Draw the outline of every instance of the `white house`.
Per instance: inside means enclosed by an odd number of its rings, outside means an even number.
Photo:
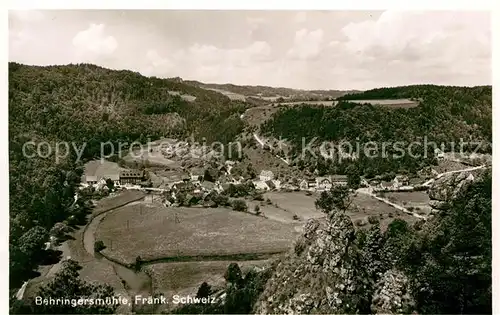
[[[439,148],[435,148],[434,153],[436,157],[440,160],[444,159],[444,155],[443,150],[442,152]]]
[[[274,179],[274,175],[272,171],[262,170],[259,176],[259,178],[260,180],[266,182],[264,181],[269,181]]]
[[[319,190],[327,190],[331,189],[332,185],[331,179],[328,177],[317,177],[316,180],[316,189]]]
[[[254,180],[256,181],[252,181],[255,187],[255,189],[260,190],[268,190],[270,189],[268,185],[267,186],[266,182],[258,180]]]

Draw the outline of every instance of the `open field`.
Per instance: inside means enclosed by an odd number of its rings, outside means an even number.
[[[211,90],[222,94],[228,97],[232,100],[240,100],[245,101],[246,98],[245,95],[240,94],[224,90],[220,89],[212,88],[208,88],[206,89]]]
[[[95,176],[100,177],[106,175],[115,174],[119,174],[120,171],[126,169],[121,167],[116,163],[104,160],[103,161],[99,160],[93,160],[86,163],[84,167],[84,176]]]
[[[368,103],[374,105],[378,105],[386,107],[395,108],[408,108],[417,107],[419,103],[417,101],[413,101],[409,99],[375,99],[373,100],[348,100],[348,102],[362,104]]]
[[[311,218],[317,218],[325,216],[323,213],[315,208],[315,204],[316,196],[308,196],[303,192],[292,192],[286,193],[272,192],[268,192],[270,193],[265,193],[264,198],[269,198],[273,203],[278,205],[278,207],[286,210],[292,213],[292,215],[295,214],[302,219],[307,220]]]
[[[334,101],[295,101],[293,102],[284,102],[280,103],[281,105],[288,106],[293,106],[305,104],[307,105],[326,106],[334,106]]]
[[[103,253],[111,257],[127,263],[135,262],[136,257],[140,255],[143,260],[149,260],[182,256],[210,256],[252,253],[273,253],[287,250],[297,235],[292,226],[252,215],[238,212],[223,208],[166,208],[159,206],[140,204],[127,206],[115,212],[109,214],[102,221],[96,233],[96,240],[102,240],[107,247]],[[177,215],[178,221],[174,220]]]
[[[433,169],[439,173],[441,173],[458,170],[465,169],[470,167],[466,165],[456,161],[446,160],[442,160],[440,161],[439,161],[437,166],[432,166],[432,170]]]
[[[364,227],[369,227],[368,218],[370,216],[376,216],[380,221],[381,230],[385,230],[390,222],[396,218],[399,218],[404,220],[411,224],[417,221],[417,218],[411,215],[407,214],[365,194],[359,193],[353,196],[351,208],[354,210],[346,212],[351,218],[355,225],[358,226],[356,223],[360,220],[365,223]]]
[[[415,191],[413,192],[397,192],[385,193],[385,197],[390,201],[406,208],[413,208],[415,213],[425,215],[429,214],[431,209],[429,205],[430,198],[426,192],[422,191]]]

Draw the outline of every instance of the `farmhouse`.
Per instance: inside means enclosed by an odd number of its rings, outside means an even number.
[[[299,188],[302,190],[311,190],[316,188],[316,184],[317,184],[315,179],[303,179],[299,184]]]
[[[274,175],[272,171],[262,170],[259,176],[259,179],[262,181],[267,182],[265,181],[270,181],[274,179]]]
[[[407,176],[401,175],[399,175],[394,178],[393,183],[394,188],[397,188],[403,186],[408,186],[409,184],[409,179]]]
[[[252,181],[254,185],[256,190],[268,190],[270,189],[268,185],[264,182],[259,180],[254,180],[256,181]]]
[[[204,175],[204,170],[200,168],[192,168],[190,171],[190,180],[194,182],[199,182],[201,177],[202,179]]]
[[[347,185],[347,176],[345,175],[334,175],[332,176],[331,177],[331,184],[334,185]]]
[[[145,175],[143,170],[125,170],[120,172],[119,179],[121,185],[130,184],[140,184],[144,178],[146,176]]]
[[[331,177],[317,177],[316,180],[316,188],[319,190],[329,190],[332,186],[332,182],[330,178]]]
[[[439,150],[441,149],[435,148],[434,153],[437,158],[437,159],[442,160],[444,159],[444,155],[443,151]]]

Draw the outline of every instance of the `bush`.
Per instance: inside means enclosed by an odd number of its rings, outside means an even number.
[[[292,218],[294,219],[292,220],[299,220],[299,218],[295,213]]]
[[[392,212],[388,214],[389,218],[393,218],[394,216],[394,215]],[[397,212],[397,213],[399,217],[399,212]]]
[[[255,200],[260,201],[264,201],[264,198],[262,193],[256,193],[253,198]]]
[[[368,217],[368,221],[370,224],[374,224],[379,223],[379,218],[378,218],[375,216],[370,216]]]
[[[242,212],[247,211],[248,208],[246,202],[242,200],[237,200],[239,199],[232,201],[232,208],[234,211],[238,211]]]
[[[259,205],[255,205],[254,210],[254,211],[258,216],[261,212],[260,211],[260,209]]]
[[[100,240],[94,243],[94,252],[97,253],[98,253],[105,249],[106,247],[103,242],[104,241]]]

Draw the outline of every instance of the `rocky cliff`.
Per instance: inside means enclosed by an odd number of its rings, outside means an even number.
[[[433,209],[438,210],[446,210],[448,202],[456,198],[458,194],[469,186],[478,176],[481,170],[476,171],[447,174],[433,182],[433,183],[428,192],[429,196],[431,200],[429,204]]]
[[[354,227],[348,216],[341,213],[335,213],[327,221],[310,220],[306,225],[303,236],[297,240],[293,252],[280,262],[254,308],[255,313],[262,314],[275,313],[286,314],[319,313],[337,314],[346,313],[362,313],[367,311],[360,310],[360,304],[364,303],[372,312],[389,313],[397,313],[407,309],[411,302],[411,296],[407,287],[407,279],[402,272],[395,270],[390,270],[386,273],[374,272],[373,285],[367,277],[369,268],[361,263],[363,249],[358,247]],[[376,282],[376,290],[366,290],[367,283],[371,289]],[[364,297],[366,302],[360,302]]]

